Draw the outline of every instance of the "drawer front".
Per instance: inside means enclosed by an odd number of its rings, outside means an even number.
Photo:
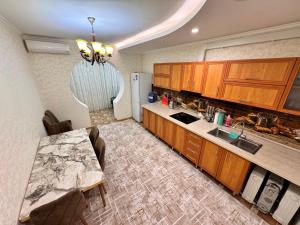
[[[193,134],[189,132],[188,132],[186,136],[186,141],[185,148],[183,153],[187,158],[193,162],[193,163],[198,164],[199,157],[201,152],[202,142],[202,138],[198,137],[198,136]]]
[[[276,109],[279,103],[281,97],[283,93],[284,87],[278,86],[259,85],[243,84],[229,83],[225,83],[222,98],[224,100],[235,102],[247,105],[270,109]]]
[[[229,68],[228,73],[225,79],[227,81],[234,81],[254,83],[265,84],[285,85],[287,82],[295,61],[294,57],[290,59],[272,59],[252,60],[230,61],[229,64]]]

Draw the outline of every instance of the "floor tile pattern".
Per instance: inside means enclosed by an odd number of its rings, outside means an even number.
[[[106,124],[108,124],[117,120],[115,118],[114,116],[112,107],[107,109],[104,109],[99,111],[91,112],[90,113],[91,122],[92,126]]]
[[[132,120],[118,122],[99,126],[100,136],[106,141],[106,163],[105,172],[107,194],[105,196],[107,206],[103,207],[98,189],[91,190],[86,196],[88,200],[89,208],[84,214],[89,225],[150,225],[154,224],[163,225],[268,225],[266,222],[241,203],[212,179],[200,171],[185,159],[147,131],[140,125]]]
[[[220,225],[225,224],[235,225],[233,224],[266,225],[267,223],[238,201],[210,178],[202,173],[186,160],[179,155],[132,120],[125,121],[99,126],[100,136],[104,138],[107,146],[105,175],[106,177],[106,188],[108,192],[106,195],[107,205],[104,209],[97,189],[93,190],[89,194],[90,211],[87,211],[86,215],[89,224],[104,224],[111,225],[122,224],[143,225],[141,224],[178,225],[216,224]]]

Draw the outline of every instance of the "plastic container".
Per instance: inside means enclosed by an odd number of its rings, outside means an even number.
[[[218,112],[218,117],[217,124],[220,126],[222,126],[224,121],[225,113],[226,112]]]

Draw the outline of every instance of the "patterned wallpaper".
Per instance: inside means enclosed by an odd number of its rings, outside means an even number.
[[[188,44],[154,51],[143,54],[143,71],[151,73],[153,72],[153,64],[163,62],[178,62],[199,61],[203,61],[204,57],[206,61],[218,60],[241,59],[261,58],[284,57],[300,57],[300,38],[293,38],[289,39],[274,41],[269,41],[261,43],[256,43],[241,45],[230,47],[221,47],[210,49],[206,49],[207,47],[205,44],[197,43]],[[215,45],[222,46],[222,42],[219,42]],[[224,40],[224,46],[226,44]],[[214,44],[210,44],[211,46]]]
[[[37,82],[45,108],[52,110],[57,115],[59,119],[72,119],[75,128],[86,127],[90,127],[90,120],[87,106],[81,104],[76,100],[74,98],[70,88],[70,76],[74,66],[81,60],[75,41],[71,40],[65,40],[69,45],[71,49],[71,55],[62,55],[46,54],[30,53],[30,58],[35,78]],[[119,53],[118,51],[115,51],[111,62],[115,65],[117,69],[121,72],[124,84],[124,90],[119,102],[115,107],[115,115],[117,119],[122,119],[131,117],[131,103],[130,80],[130,72],[141,71],[141,56],[139,55]]]
[[[45,134],[41,119],[44,111],[37,91],[36,85],[32,77],[27,55],[19,32],[4,20],[0,14],[0,48],[2,55],[0,66],[0,125],[1,129],[0,136],[0,156],[1,160],[0,167],[0,225],[9,225],[16,224],[24,194],[27,184],[40,137]]]

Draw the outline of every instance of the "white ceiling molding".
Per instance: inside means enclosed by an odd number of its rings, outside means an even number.
[[[122,41],[115,44],[118,49],[123,49],[155,39],[166,35],[171,33],[175,31],[184,25],[189,21],[200,11],[204,4],[205,4],[206,0],[185,0],[181,7],[170,17],[166,20],[159,24],[137,34]]]
[[[291,23],[277,26],[276,26],[255,30],[241,33],[237,34],[229,35],[217,38],[214,38],[201,41],[193,42],[188,43],[169,47],[146,51],[143,54],[154,52],[158,52],[168,50],[182,46],[186,46],[193,45],[197,44],[205,46],[205,49],[223,48],[228,47],[248,44],[255,43],[270,41],[275,41],[284,39],[299,38],[300,36],[300,22]]]

